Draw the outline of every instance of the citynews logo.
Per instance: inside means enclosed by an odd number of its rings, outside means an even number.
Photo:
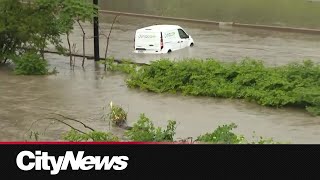
[[[102,157],[100,156],[88,156],[84,157],[84,151],[79,151],[75,158],[73,151],[67,151],[64,156],[59,156],[56,160],[56,156],[49,156],[47,152],[35,151],[35,153],[28,151],[22,151],[17,155],[16,159],[16,163],[19,169],[25,171],[29,171],[34,169],[39,171],[43,170],[50,171],[50,175],[56,175],[62,170],[67,170],[69,165],[71,165],[72,170],[79,170],[87,171],[92,169],[97,170],[109,170],[113,169],[118,171],[123,170],[127,168],[128,164],[129,156],[111,156],[113,157],[107,156]],[[23,163],[25,158],[28,158],[28,164]]]

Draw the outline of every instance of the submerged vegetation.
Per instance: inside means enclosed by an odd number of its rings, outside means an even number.
[[[127,112],[125,112],[125,110],[121,107],[117,105],[115,105],[111,102],[109,106],[110,108],[110,112],[108,113],[109,119],[113,126],[123,127],[127,122]]]
[[[245,99],[249,101],[253,101],[261,105],[279,108],[287,106],[304,108],[313,115],[320,115],[320,66],[307,59],[302,63],[291,63],[286,65],[274,67],[265,66],[261,61],[250,59],[245,59],[240,62],[228,63],[224,63],[214,59],[199,60],[195,59],[187,59],[179,61],[174,61],[166,59],[162,59],[153,62],[148,66],[139,67],[129,64],[117,64],[113,63],[109,68],[110,71],[120,71],[128,74],[127,83],[128,87],[159,93],[180,93],[184,95],[202,96],[228,98]]]
[[[96,130],[80,121],[72,118],[57,114],[61,119],[51,117],[47,119],[53,124],[59,122],[70,127],[71,130],[61,135],[65,141],[76,142],[116,142],[123,141],[146,142],[154,142],[177,143],[218,144],[280,144],[280,142],[275,142],[272,138],[266,139],[262,137],[257,139],[253,135],[253,141],[248,140],[242,135],[237,134],[233,132],[233,129],[237,128],[237,125],[233,123],[220,126],[213,131],[213,132],[200,135],[194,140],[191,138],[184,138],[180,139],[175,137],[177,126],[177,122],[173,120],[168,120],[166,128],[156,127],[150,119],[146,115],[142,113],[137,121],[129,128],[124,128],[125,130],[122,137],[118,137],[110,132]],[[111,102],[109,108],[113,115],[108,117],[110,122],[117,122],[119,118],[113,118],[116,117],[126,117],[127,113],[122,107]],[[30,135],[29,137],[38,141],[40,138],[41,133],[31,131]],[[84,126],[87,131],[75,127],[69,122],[75,122]],[[120,124],[112,124],[120,128],[124,127]],[[41,120],[39,120],[32,123],[34,124]],[[117,107],[116,111],[113,109]]]
[[[173,142],[176,128],[176,122],[172,120],[168,121],[168,124],[165,130],[160,127],[155,127],[151,120],[143,114],[141,114],[139,120],[133,125],[132,129],[128,130],[125,134],[130,140],[134,141],[155,142]]]

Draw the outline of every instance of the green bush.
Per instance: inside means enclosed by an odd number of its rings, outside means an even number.
[[[178,61],[173,61],[166,59],[151,62],[150,66],[145,66],[133,71],[126,71],[130,75],[127,81],[127,85],[132,88],[137,88],[158,93],[181,93],[185,95],[230,98],[244,99],[256,102],[261,105],[273,107],[295,106],[304,108],[314,115],[320,115],[320,66],[315,64],[309,60],[302,63],[292,63],[287,65],[275,67],[267,67],[260,61],[249,59],[245,59],[240,62],[234,63],[225,63],[212,59],[203,60],[189,59]]]
[[[113,126],[121,127],[122,126],[126,124],[127,122],[127,113],[121,106],[115,105],[114,105],[111,100],[109,107],[110,107],[110,112],[108,113],[109,119],[111,122]]]
[[[48,65],[46,60],[42,59],[42,58],[39,54],[32,52],[27,52],[19,56],[15,57],[14,60],[15,68],[14,70],[16,74],[21,75],[45,75],[49,73],[48,70]]]
[[[128,138],[133,141],[144,142],[173,142],[176,128],[176,122],[174,121],[168,121],[168,124],[165,130],[159,127],[155,127],[151,120],[148,118],[143,114],[141,114],[139,120],[133,125],[132,129],[129,130],[125,133]]]
[[[233,129],[238,127],[233,122],[232,124],[220,126],[215,130],[211,133],[207,133],[198,137],[197,137],[196,141],[201,142],[207,143],[226,144],[239,144],[243,143],[245,139],[244,138],[243,136],[239,136],[232,132]]]
[[[250,142],[242,135],[238,135],[231,131],[236,128],[237,128],[237,125],[233,123],[230,124],[228,124],[221,126],[220,126],[211,133],[207,133],[203,135],[198,136],[196,140],[196,142],[204,143],[223,144],[281,144],[280,142],[276,142],[271,138],[267,138],[261,137],[263,136],[258,137],[255,135],[255,131],[253,136],[254,140]]]
[[[124,63],[120,64],[115,63],[115,59],[113,58],[109,58],[105,60],[100,63],[107,65],[107,70],[112,71],[117,71],[122,72],[127,74],[131,74],[135,73],[135,71],[137,67],[137,65],[130,63],[132,61],[124,59],[121,61]]]

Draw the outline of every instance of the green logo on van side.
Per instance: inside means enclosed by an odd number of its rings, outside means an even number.
[[[175,32],[171,32],[166,34],[165,33],[165,38],[167,38],[171,37],[175,35]]]

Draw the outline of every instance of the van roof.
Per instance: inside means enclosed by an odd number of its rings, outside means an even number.
[[[151,26],[150,26],[138,29],[137,31],[142,30],[152,30],[161,31],[170,30],[182,28],[180,26],[176,25],[153,25]]]

